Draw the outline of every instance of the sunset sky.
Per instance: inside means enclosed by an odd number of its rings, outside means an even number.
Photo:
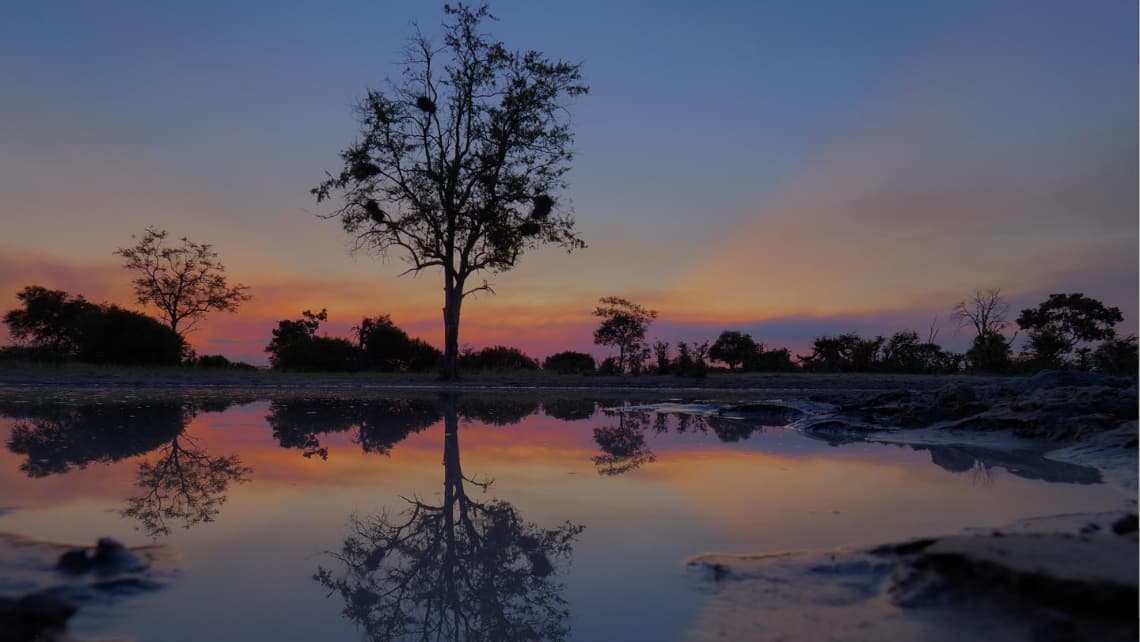
[[[543,2],[494,2],[492,32],[509,45],[581,63],[591,93],[571,104],[576,153],[567,194],[588,249],[570,254],[551,247],[527,255],[512,273],[487,276],[499,294],[466,300],[460,340],[474,347],[507,342],[540,357],[562,349],[591,349],[592,309],[601,296],[623,296],[660,311],[651,339],[712,339],[724,328],[750,331],[761,342],[802,351],[813,336],[852,330],[871,335],[940,325],[939,342],[961,350],[967,338],[947,317],[952,305],[977,288],[1001,287],[1017,312],[1058,291],[1080,291],[1125,311],[1124,333],[1137,329],[1137,5],[1134,1],[776,2]],[[328,307],[333,335],[368,316],[386,313],[408,331],[442,346],[442,284],[437,272],[403,278],[401,257],[350,256],[347,237],[308,194],[359,131],[350,107],[370,88],[399,73],[400,49],[413,21],[438,34],[441,2],[109,2],[20,3],[6,8],[0,31],[0,311],[16,307],[15,292],[32,283],[132,306],[129,278],[112,252],[151,225],[215,246],[232,279],[250,285],[255,299],[234,315],[216,314],[191,337],[198,350],[261,363],[275,321]]]

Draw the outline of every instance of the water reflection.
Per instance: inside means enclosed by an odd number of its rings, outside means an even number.
[[[138,520],[142,529],[152,536],[169,535],[171,522],[187,528],[199,523],[214,521],[226,499],[226,492],[230,484],[247,482],[253,469],[243,465],[238,455],[211,456],[189,433],[176,436],[160,448],[161,454],[153,461],[140,462],[135,483],[144,493],[126,499],[127,507],[120,514]]]
[[[695,433],[703,434],[714,433],[721,442],[731,443],[747,439],[763,427],[747,422],[714,416],[682,413],[629,411],[618,408],[602,410],[605,417],[616,418],[617,422],[595,428],[593,432],[593,439],[602,452],[594,457],[593,461],[599,474],[607,476],[620,475],[656,461],[656,456],[648,446],[646,435],[651,431],[658,435],[668,433],[671,428],[678,434]]]
[[[567,522],[549,530],[525,521],[515,506],[504,500],[492,498],[481,501],[468,494],[468,485],[483,495],[494,480],[469,478],[462,472],[458,435],[460,408],[470,417],[522,418],[522,407],[500,410],[445,394],[438,402],[444,418],[444,488],[440,506],[412,497],[402,511],[350,518],[351,534],[332,556],[340,563],[337,568],[320,568],[314,578],[344,600],[343,614],[358,624],[372,640],[412,639],[429,640],[563,640],[569,632],[568,613],[558,567],[569,562],[574,540],[584,527]]]
[[[173,523],[188,528],[196,524],[213,521],[220,512],[230,484],[248,481],[252,469],[243,465],[238,455],[213,456],[187,431],[187,427],[201,411],[224,412],[233,402],[170,400],[146,404],[120,403],[68,405],[6,402],[0,405],[0,415],[16,419],[7,443],[10,451],[27,457],[19,469],[34,478],[66,473],[75,468],[82,469],[93,463],[108,464],[158,451],[158,457],[138,463],[135,484],[142,492],[127,499],[121,515],[138,520],[140,527],[151,536],[168,535]]]
[[[419,432],[440,421],[443,416],[437,400],[430,398],[376,399],[360,400],[294,398],[272,401],[266,419],[278,443],[284,448],[300,449],[305,457],[317,456],[327,460],[328,450],[321,440],[331,434],[353,431],[353,443],[359,444],[364,452],[388,455],[395,445],[411,434]]]

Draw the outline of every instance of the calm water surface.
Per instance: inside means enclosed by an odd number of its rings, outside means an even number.
[[[626,640],[681,640],[702,609],[703,597],[683,561],[700,552],[749,552],[861,545],[998,525],[1026,516],[1116,508],[1120,499],[1089,469],[960,449],[925,450],[873,444],[832,445],[785,428],[712,417],[612,410],[637,400],[414,394],[402,397],[361,399],[301,398],[237,401],[0,403],[0,531],[48,541],[88,545],[108,534],[131,546],[161,543],[178,556],[180,573],[162,590],[85,605],[70,626],[80,637],[118,637],[142,641],[371,639],[420,638]]]

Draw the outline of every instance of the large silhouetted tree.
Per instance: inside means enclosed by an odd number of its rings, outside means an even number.
[[[565,186],[563,178],[571,159],[572,134],[567,121],[566,100],[589,91],[580,81],[580,65],[550,60],[538,51],[514,52],[482,31],[485,20],[493,19],[486,6],[446,5],[442,47],[417,30],[407,45],[401,79],[380,90],[370,90],[358,108],[363,135],[341,154],[345,167],[312,190],[319,203],[338,195],[342,204],[330,217],[339,219],[358,247],[384,253],[397,250],[410,264],[407,274],[437,267],[443,272],[445,343],[442,377],[456,378],[461,304],[469,294],[492,290],[485,280],[473,285],[468,280],[479,272],[497,273],[513,268],[525,251],[547,243],[571,249],[584,247],[569,213],[556,207],[555,194]]]
[[[463,475],[459,447],[459,405],[454,394],[440,398],[445,422],[443,463],[444,469],[443,492],[438,505],[416,498],[407,500],[407,507],[397,515],[384,514],[351,518],[351,534],[333,555],[341,568],[320,568],[314,578],[344,599],[344,615],[357,623],[371,640],[562,640],[568,632],[566,604],[560,593],[559,564],[570,559],[573,542],[584,527],[567,522],[549,530],[527,522],[511,503],[496,499],[481,500],[468,494],[467,483],[485,492],[491,480],[475,480]]]
[[[123,257],[124,267],[138,275],[132,282],[137,300],[140,304],[152,304],[170,328],[182,335],[193,329],[194,325],[209,312],[216,311],[234,312],[240,304],[251,299],[247,286],[240,284],[230,285],[225,274],[225,268],[210,244],[195,243],[183,236],[177,246],[167,244],[167,231],[148,227],[135,246],[117,249],[114,253]]]

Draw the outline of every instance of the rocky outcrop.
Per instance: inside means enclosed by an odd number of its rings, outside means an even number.
[[[1044,371],[1030,378],[974,384],[958,382],[930,391],[894,391],[839,406],[831,420],[883,429],[934,427],[950,430],[1007,431],[1019,437],[1052,441],[1080,441],[1094,434],[1118,427],[1121,423],[1137,419],[1138,410],[1136,384],[1133,380],[1084,372]]]
[[[1006,529],[908,541],[859,550],[751,555],[702,555],[688,564],[700,573],[702,586],[712,595],[691,639],[794,640],[912,640],[1013,639],[1037,642],[1129,641],[1137,638],[1136,605],[1138,601],[1136,515],[1102,515],[1026,520]]]

